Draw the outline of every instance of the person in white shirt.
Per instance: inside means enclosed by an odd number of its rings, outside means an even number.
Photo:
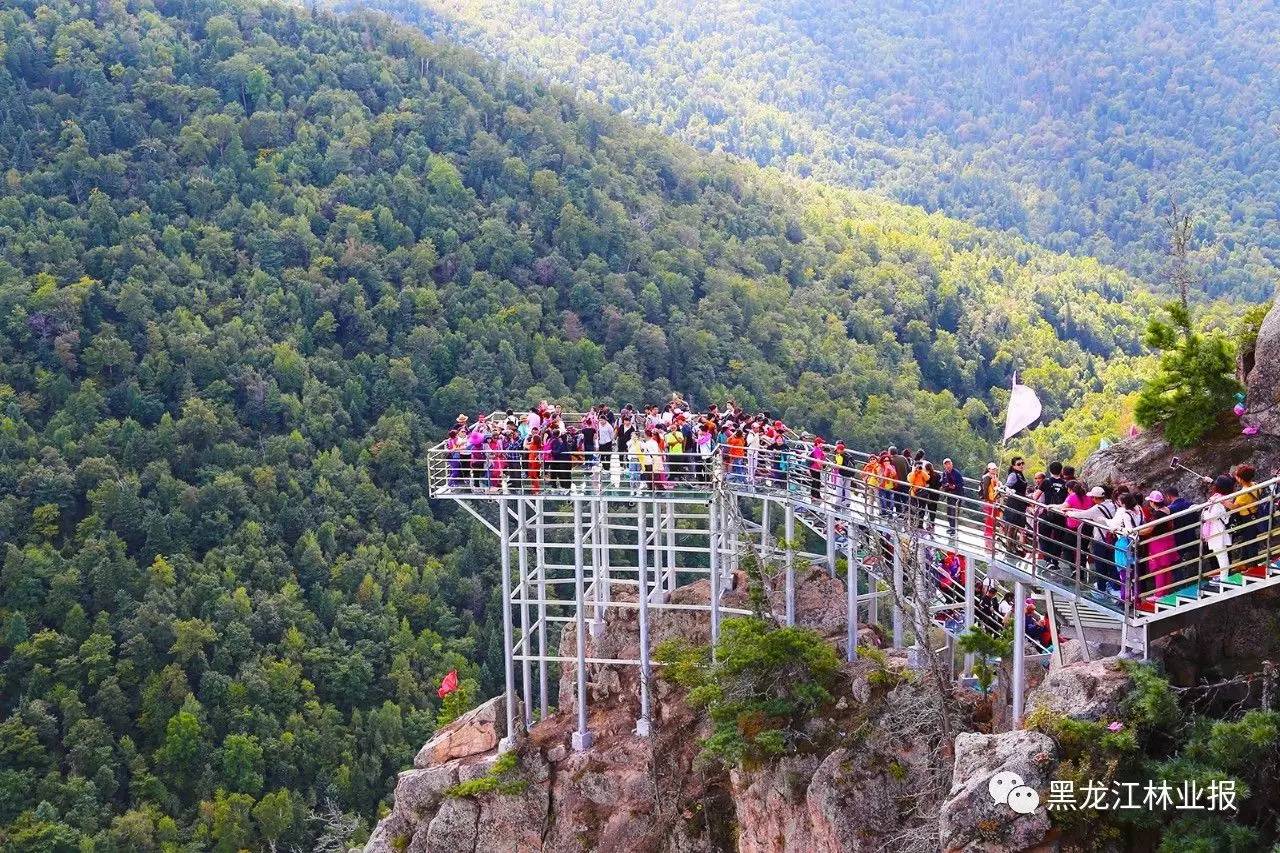
[[[1136,559],[1138,539],[1137,530],[1144,523],[1140,507],[1142,498],[1136,493],[1125,493],[1121,498],[1117,513],[1110,523],[1109,528],[1115,536],[1114,549],[1114,560],[1121,582],[1121,599],[1127,601],[1135,590],[1138,571]]]
[[[643,441],[642,450],[643,454],[642,461],[647,479],[649,479],[653,489],[667,488],[664,459],[662,450],[655,432],[650,432]]]
[[[1228,528],[1230,514],[1226,506],[1226,496],[1235,491],[1235,481],[1228,475],[1222,475],[1213,481],[1210,491],[1210,499],[1201,511],[1201,536],[1216,558],[1219,569],[1219,579],[1224,580],[1229,576],[1230,550],[1232,543],[1232,536]]]
[[[606,416],[600,417],[596,439],[601,459],[602,469],[609,474],[612,484],[616,489],[620,480],[614,443],[616,438],[616,432],[610,417],[606,412]]]
[[[757,424],[752,424],[746,435],[747,468],[748,482],[753,488],[756,483],[756,476],[759,463],[760,436]]]

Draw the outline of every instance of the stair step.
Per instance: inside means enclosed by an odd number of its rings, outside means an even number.
[[[1197,583],[1191,583],[1162,596],[1157,599],[1160,604],[1175,607],[1183,600],[1196,600],[1200,598],[1201,586]]]

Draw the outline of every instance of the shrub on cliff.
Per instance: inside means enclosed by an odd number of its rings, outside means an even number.
[[[798,749],[804,722],[830,700],[841,665],[835,650],[813,631],[796,627],[775,628],[758,618],[736,618],[723,621],[713,660],[710,646],[696,646],[679,639],[664,642],[656,651],[656,657],[664,665],[663,676],[689,689],[688,702],[708,712],[714,733],[703,742],[702,757],[729,765],[753,765]]]

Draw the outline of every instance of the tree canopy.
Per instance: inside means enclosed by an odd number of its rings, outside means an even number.
[[[452,668],[482,696],[498,690],[502,673],[495,545],[468,522],[428,503],[421,452],[456,415],[552,397],[566,405],[663,399],[675,389],[700,402],[727,396],[861,446],[910,441],[974,465],[989,453],[1002,391],[1014,367],[1040,387],[1050,416],[1098,385],[1094,365],[1136,355],[1151,301],[1127,274],[938,216],[695,151],[380,18],[316,16],[299,7],[230,0],[131,3],[17,0],[0,12],[0,421],[0,850],[233,850],[275,843],[313,849],[359,815],[366,828],[442,712],[433,687]]]
[[[619,4],[585,0],[373,0],[372,6],[511,62],[517,68],[587,93],[599,102],[703,149],[726,151],[797,174],[864,188],[989,227],[1013,230],[1049,248],[1103,258],[1154,281],[1163,277],[1167,240],[1164,219],[1174,202],[1193,209],[1199,217],[1197,265],[1211,293],[1261,299],[1273,295],[1280,261],[1280,145],[1274,109],[1280,98],[1280,12],[1267,1],[1224,4],[1172,0],[1126,3],[1068,0],[921,2],[917,0],[725,0],[713,3],[657,0]]]

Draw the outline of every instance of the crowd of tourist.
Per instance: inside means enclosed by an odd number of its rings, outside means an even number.
[[[445,441],[448,488],[499,491],[513,488],[535,494],[610,489],[641,493],[681,488],[710,489],[720,458],[725,479],[746,489],[796,491],[817,510],[860,502],[864,514],[937,533],[939,524],[954,538],[961,514],[979,517],[988,545],[1036,562],[1044,570],[1082,578],[1101,592],[1125,599],[1166,595],[1182,582],[1210,573],[1203,566],[1215,565],[1224,581],[1232,566],[1246,565],[1260,550],[1272,495],[1255,487],[1256,471],[1247,464],[1205,481],[1209,497],[1196,505],[1173,486],[1143,494],[1123,483],[1086,483],[1072,466],[1054,461],[1043,471],[1029,475],[1023,458],[1014,456],[1005,471],[990,462],[971,490],[965,476],[949,457],[935,465],[925,450],[891,447],[869,455],[853,454],[843,442],[799,434],[768,412],[748,413],[732,401],[697,412],[675,395],[666,405],[624,406],[617,412],[602,404],[579,416],[568,417],[558,406],[542,402],[519,414],[460,416]]]

